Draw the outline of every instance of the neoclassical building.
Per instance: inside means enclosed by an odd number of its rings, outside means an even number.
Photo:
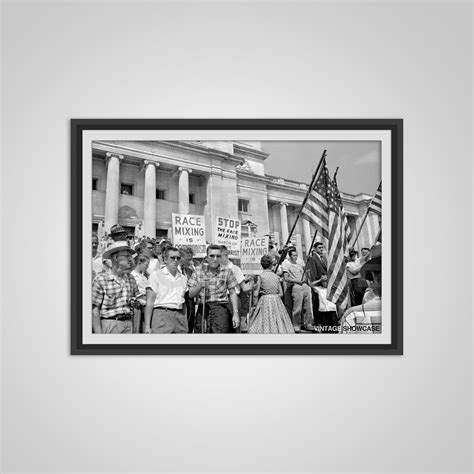
[[[111,226],[118,223],[130,232],[153,237],[169,237],[172,213],[204,215],[207,241],[211,242],[215,239],[213,221],[215,216],[226,217],[240,220],[242,227],[242,236],[269,234],[275,243],[281,245],[285,242],[308,189],[307,184],[265,174],[265,162],[269,155],[262,150],[261,142],[213,141],[98,141],[92,143],[92,212],[93,232],[110,231]],[[350,226],[355,229],[364,215],[372,196],[366,194],[350,195],[341,191]],[[302,217],[297,224],[292,240],[302,255],[311,244],[314,228]],[[373,245],[379,229],[378,217],[370,214],[358,241],[358,247]],[[309,177],[314,170],[308,170]]]

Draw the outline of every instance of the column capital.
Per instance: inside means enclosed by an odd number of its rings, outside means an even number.
[[[110,152],[107,152],[106,154],[106,158],[109,158],[116,157],[120,160],[123,160],[124,158],[124,156],[122,154]]]
[[[159,167],[160,165],[160,163],[154,161],[148,160],[144,160],[142,166],[140,167],[140,171],[145,171],[148,166],[148,165],[152,165],[156,168],[155,169]]]
[[[279,204],[280,206],[284,206],[287,207],[288,205],[288,203],[286,202],[280,202]]]
[[[120,161],[122,161],[124,158],[124,156],[120,154],[111,152],[107,152],[106,155],[106,164],[107,166],[111,159],[115,157],[116,158]]]
[[[177,167],[173,172],[171,176],[172,179],[175,179],[177,176],[180,177],[184,171],[188,172],[188,174],[192,172],[192,169],[179,166],[181,167]]]

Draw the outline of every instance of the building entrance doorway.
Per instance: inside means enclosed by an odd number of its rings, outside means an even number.
[[[159,240],[164,239],[168,239],[168,230],[166,229],[156,229],[156,238]]]

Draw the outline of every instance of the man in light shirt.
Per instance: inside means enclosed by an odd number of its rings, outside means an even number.
[[[289,260],[284,261],[281,266],[285,280],[288,286],[288,291],[291,291],[292,301],[293,299],[292,322],[296,333],[300,332],[302,323],[304,324],[303,329],[310,331],[314,331],[313,318],[313,311],[310,287],[306,283],[307,278],[304,274],[304,266],[298,262],[298,251],[294,248],[290,248],[288,253],[289,255]]]
[[[164,267],[156,269],[150,276],[147,288],[147,301],[145,309],[145,314],[144,333],[188,333],[188,325],[184,303],[184,296],[187,286],[187,278],[178,268],[179,263],[181,258],[179,250],[175,247],[168,247],[163,252]]]
[[[361,305],[365,291],[368,286],[366,280],[361,277],[360,271],[363,265],[367,262],[370,257],[370,252],[364,256],[358,259],[358,252],[354,249],[349,249],[349,260],[346,266],[347,275],[350,282],[351,290],[352,302],[351,306]]]

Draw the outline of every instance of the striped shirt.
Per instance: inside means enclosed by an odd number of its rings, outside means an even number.
[[[98,275],[94,280],[92,286],[92,306],[98,307],[100,316],[106,318],[132,312],[129,302],[131,297],[137,297],[139,290],[134,277],[130,274],[125,274],[120,277],[115,275],[110,271]]]

